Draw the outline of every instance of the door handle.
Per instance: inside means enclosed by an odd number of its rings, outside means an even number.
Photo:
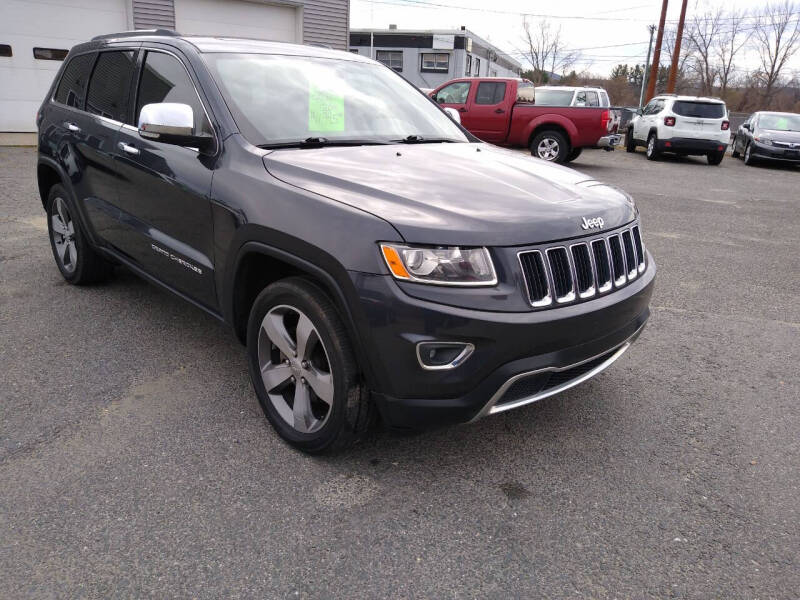
[[[124,152],[131,155],[140,155],[140,150],[134,146],[131,145],[124,142],[119,142],[118,147]]]
[[[501,108],[499,108],[494,111],[497,114],[501,114],[505,113],[505,110]]]
[[[79,132],[82,130],[78,126],[71,122],[65,122],[64,125],[69,131],[74,132]]]
[[[457,110],[459,110],[459,112],[463,113],[467,112],[467,109],[465,107],[461,107]]]

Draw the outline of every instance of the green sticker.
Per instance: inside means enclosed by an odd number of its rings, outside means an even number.
[[[344,97],[335,93],[318,88],[311,82],[309,90],[309,104],[308,127],[309,131],[322,132],[335,132],[344,131],[345,127],[344,108]]]

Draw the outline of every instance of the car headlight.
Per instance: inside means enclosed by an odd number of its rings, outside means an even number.
[[[382,254],[390,271],[395,278],[414,282],[441,285],[468,286],[489,286],[498,282],[489,251],[484,247],[426,247],[384,243],[380,245]]]
[[[758,142],[767,145],[773,145],[773,140],[769,138],[760,137],[756,137],[753,139]]]

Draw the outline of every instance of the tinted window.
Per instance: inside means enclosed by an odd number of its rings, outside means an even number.
[[[572,103],[573,91],[571,90],[543,89],[537,89],[535,92],[535,104],[539,105],[560,106],[568,106]]]
[[[437,92],[435,99],[437,103],[460,104],[466,104],[470,86],[470,82],[457,82],[446,86]]]
[[[134,63],[134,51],[110,51],[99,54],[89,85],[86,106],[88,112],[123,122],[127,119],[127,107]]]
[[[676,101],[672,109],[674,113],[680,116],[689,117],[717,119],[725,117],[725,104],[716,103],[689,101]]]
[[[142,107],[148,104],[165,102],[187,104],[193,109],[196,132],[211,132],[210,127],[205,116],[205,112],[192,82],[183,64],[175,57],[168,54],[156,52],[148,52],[140,80],[134,121],[137,125],[139,116]]]
[[[476,104],[481,104],[490,105],[497,104],[503,101],[506,89],[506,82],[481,82],[478,87],[475,100]]]
[[[63,61],[67,56],[69,51],[65,49],[42,48],[34,47],[33,50],[34,59]]]
[[[60,103],[70,106],[82,109],[84,101],[90,70],[96,54],[90,53],[76,56],[69,61],[65,67],[55,95],[55,100]]]
[[[0,57],[11,57],[12,55],[12,48],[10,45],[4,44],[0,44]]]

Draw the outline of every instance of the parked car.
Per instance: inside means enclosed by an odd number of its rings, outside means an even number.
[[[732,155],[735,159],[742,155],[745,165],[751,165],[760,160],[799,163],[800,159],[800,114],[775,112],[759,111],[750,116],[739,128],[732,142]]]
[[[431,96],[440,106],[459,110],[462,125],[474,135],[482,140],[496,144],[518,147],[528,147],[534,156],[551,162],[564,163],[577,159],[584,148],[602,148],[612,151],[620,139],[616,134],[616,116],[609,107],[570,105],[578,93],[575,88],[564,89],[547,87],[536,88],[525,79],[488,77],[490,78],[463,78],[450,81],[435,89]],[[599,95],[599,90],[590,90],[590,94]],[[565,94],[569,95],[568,103]]]
[[[628,126],[626,132],[626,151],[633,153],[640,144],[646,146],[646,155],[649,160],[657,160],[662,153],[673,153],[680,156],[695,155],[705,155],[710,165],[719,165],[723,158],[730,139],[729,122],[725,103],[721,99],[669,94],[662,94],[652,99]]]
[[[471,420],[531,403],[583,382],[618,360],[647,322],[656,268],[643,244],[637,208],[628,194],[572,170],[522,157],[478,141],[393,70],[367,58],[317,47],[245,40],[185,37],[165,31],[105,35],[72,48],[38,113],[38,184],[55,261],[66,282],[81,285],[104,279],[118,263],[225,322],[246,346],[252,385],[268,420],[285,440],[306,452],[320,452],[352,443],[365,432],[377,413],[393,428],[419,428]]]

